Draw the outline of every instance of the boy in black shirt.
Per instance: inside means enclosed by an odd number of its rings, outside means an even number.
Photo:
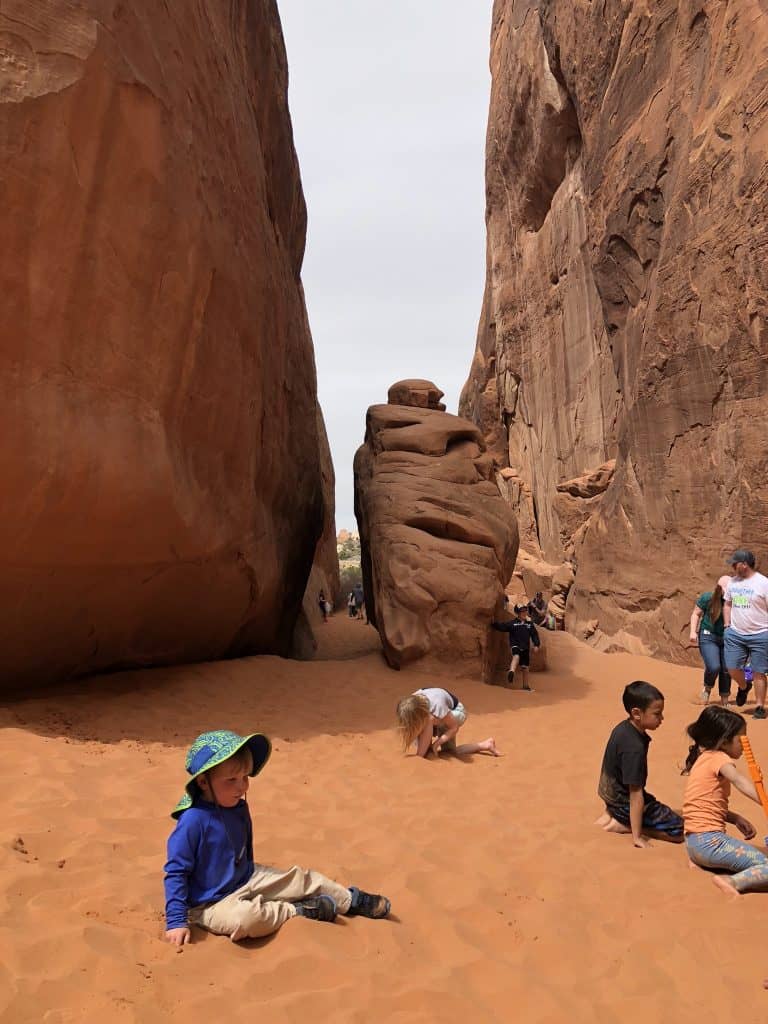
[[[663,721],[664,697],[658,689],[647,682],[635,681],[626,686],[623,695],[623,703],[629,717],[614,728],[607,743],[602,764],[598,793],[606,806],[606,812],[596,821],[605,831],[626,834],[631,833],[635,847],[643,848],[649,845],[644,835],[680,844],[684,840],[682,818],[644,789],[647,778],[647,753],[651,738],[646,734],[658,728]]]
[[[531,691],[528,681],[528,670],[530,659],[530,646],[531,640],[536,648],[540,647],[540,642],[537,630],[533,622],[524,617],[528,615],[528,605],[517,605],[514,607],[515,619],[503,622],[495,621],[491,623],[492,629],[509,633],[509,641],[511,657],[510,669],[507,674],[508,684],[513,685],[515,672],[519,666],[523,684],[523,690]]]

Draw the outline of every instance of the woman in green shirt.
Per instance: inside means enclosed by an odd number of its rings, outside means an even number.
[[[724,624],[722,612],[724,591],[730,577],[724,576],[719,579],[713,591],[704,592],[698,597],[690,619],[690,641],[692,645],[697,645],[705,667],[701,699],[704,703],[708,702],[715,682],[717,679],[721,705],[728,706],[731,689],[731,679],[724,662]]]

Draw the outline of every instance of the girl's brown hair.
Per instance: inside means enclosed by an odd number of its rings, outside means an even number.
[[[696,722],[690,724],[686,730],[692,741],[682,774],[689,774],[693,766],[703,750],[717,750],[736,736],[746,732],[746,721],[743,716],[727,708],[711,705],[703,710]]]
[[[715,623],[722,613],[723,599],[723,590],[719,583],[715,587],[708,605],[707,612],[710,622]]]
[[[405,752],[423,730],[430,717],[430,710],[428,698],[422,694],[412,694],[398,701],[396,712],[398,720],[398,729],[402,742]]]

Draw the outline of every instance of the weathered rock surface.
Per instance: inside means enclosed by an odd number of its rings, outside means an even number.
[[[375,405],[368,409],[365,441],[355,456],[355,506],[360,535],[367,613],[379,632],[388,663],[397,668],[422,657],[440,664],[442,672],[465,671],[470,660],[480,667],[484,677],[491,678],[504,638],[489,629],[489,622],[499,612],[503,590],[511,575],[518,546],[515,521],[495,482],[495,468],[476,425],[440,410],[441,393],[431,382],[401,382],[389,391],[411,405]]]
[[[323,529],[317,544],[311,570],[304,594],[302,609],[294,633],[293,655],[302,658],[311,658],[317,650],[316,632],[324,622],[318,599],[322,591],[327,601],[335,605],[340,595],[340,574],[335,523],[335,475],[323,415],[318,407],[317,413],[321,466],[323,509]]]
[[[531,553],[557,566],[567,557],[576,569],[567,604],[566,626],[604,649],[621,646],[683,660],[682,640],[694,595],[719,575],[724,553],[740,543],[768,556],[768,492],[763,420],[768,372],[768,180],[765,157],[768,136],[768,2],[760,0],[725,5],[714,0],[660,0],[652,4],[612,0],[495,0],[491,60],[493,80],[487,142],[487,282],[475,358],[459,411],[479,425],[491,451],[513,469],[510,495]],[[605,465],[616,459],[607,487],[590,495],[573,493],[567,482],[593,474],[606,483]]]
[[[287,68],[276,4],[271,0],[199,4],[106,0],[5,0],[0,7],[0,194],[4,242],[0,251],[0,488],[0,676],[6,684],[46,682],[95,670],[288,650],[323,519],[313,354],[300,281],[306,217],[286,100]]]

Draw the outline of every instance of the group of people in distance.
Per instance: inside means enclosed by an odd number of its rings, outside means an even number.
[[[768,668],[768,577],[755,570],[755,555],[747,549],[739,549],[730,557],[731,575],[721,576],[712,590],[701,594],[696,601],[690,620],[690,644],[698,647],[705,667],[701,699],[707,704],[717,681],[721,704],[726,707],[730,701],[732,679],[737,685],[736,704],[741,707],[746,703],[748,694],[754,683],[756,702],[754,719],[766,719],[766,672]]]
[[[367,616],[365,616],[365,602],[363,588],[361,584],[356,584],[352,591],[348,592],[347,603],[348,614],[350,618],[363,619],[367,622]],[[319,609],[321,613],[323,622],[328,622],[330,616],[333,610],[333,605],[326,597],[323,589],[318,594],[317,601]]]
[[[367,622],[367,616],[365,616],[365,601],[363,587],[357,583],[349,593],[347,599],[348,616],[351,618],[361,620],[365,617]]]
[[[597,792],[605,805],[605,813],[595,822],[608,832],[631,834],[635,847],[646,848],[649,837],[686,845],[691,864],[717,872],[712,880],[731,896],[752,891],[768,891],[768,855],[746,842],[757,834],[753,823],[729,809],[729,798],[732,786],[759,805],[760,800],[753,781],[739,772],[735,766],[743,751],[741,738],[747,734],[744,716],[720,705],[708,705],[687,730],[692,741],[682,774],[688,775],[681,816],[647,791],[649,732],[657,730],[664,720],[664,696],[656,687],[646,681],[635,681],[625,687],[622,701],[628,717],[613,729],[606,745]],[[736,827],[745,840],[730,837],[725,830],[728,822]]]

